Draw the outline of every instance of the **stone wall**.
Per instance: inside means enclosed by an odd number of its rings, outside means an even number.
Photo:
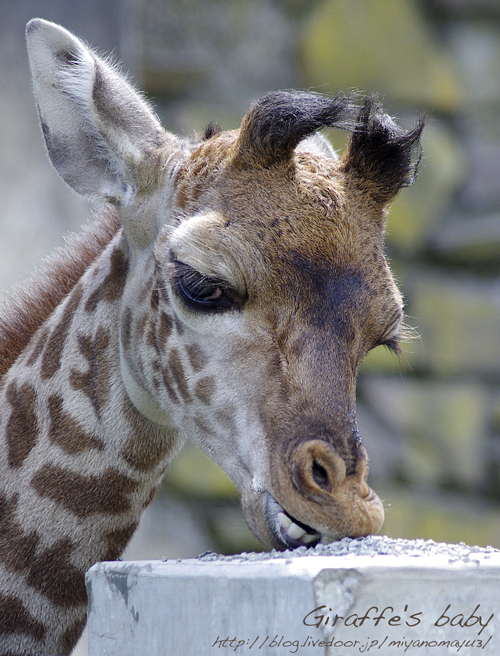
[[[62,185],[46,160],[31,95],[24,49],[24,23],[35,14],[62,23],[104,50],[112,47],[154,101],[166,127],[185,134],[215,118],[225,128],[236,127],[250,100],[271,89],[295,87],[331,91],[353,87],[383,93],[385,106],[408,126],[420,111],[432,115],[424,139],[424,157],[417,185],[402,192],[389,216],[387,250],[406,298],[408,321],[418,336],[406,345],[401,363],[379,348],[365,360],[359,380],[359,425],[371,459],[371,481],[388,507],[385,530],[389,535],[500,545],[500,357],[500,6],[497,0],[246,0],[236,3],[231,0],[116,0],[112,3],[89,2],[77,13],[64,2],[0,1],[0,57],[3,83],[0,87],[0,181],[3,204],[1,220],[4,237],[0,246],[0,283],[4,289],[88,215],[88,209]],[[135,557],[188,557],[210,548],[227,552],[257,548],[241,517],[234,487],[204,456],[189,448],[177,461],[128,554]],[[331,134],[338,148],[343,148],[343,135]]]

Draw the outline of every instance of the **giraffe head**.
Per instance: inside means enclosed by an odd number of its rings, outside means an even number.
[[[163,130],[147,104],[114,69],[64,29],[37,19],[28,25],[28,47],[41,122],[51,160],[64,179],[79,193],[117,206],[129,252],[128,276],[122,301],[120,360],[124,386],[136,408],[150,420],[189,436],[230,475],[241,491],[243,510],[251,530],[267,547],[284,548],[377,532],[383,523],[383,505],[367,483],[367,456],[356,426],[355,389],[358,366],[369,350],[383,344],[397,350],[403,303],[383,255],[383,235],[386,210],[402,186],[412,182],[423,121],[408,132],[397,126],[370,97],[359,108],[350,96],[330,98],[311,93],[283,92],[268,94],[251,106],[237,131],[225,132],[211,128],[200,141],[184,141]],[[327,126],[352,130],[349,145],[340,160],[316,131]]]

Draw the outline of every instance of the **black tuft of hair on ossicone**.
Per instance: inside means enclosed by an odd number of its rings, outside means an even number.
[[[392,200],[401,188],[412,184],[417,174],[421,158],[420,138],[428,117],[422,116],[411,130],[405,130],[383,111],[376,95],[369,95],[359,111],[357,123],[350,140],[348,151],[344,159],[344,168],[345,172],[354,170],[361,178],[370,184],[372,196],[379,202],[383,204]]]
[[[333,97],[311,92],[287,91],[279,91],[266,94],[251,105],[242,122],[238,144],[237,158],[244,164],[267,167],[288,160],[295,148],[302,139],[325,127],[336,127],[351,130],[355,128],[359,109],[355,101],[355,94],[338,95]]]
[[[215,136],[217,136],[220,132],[221,134],[222,129],[218,123],[214,122],[210,122],[205,128],[202,138],[204,140],[208,140]]]
[[[384,204],[392,200],[402,187],[410,185],[416,176],[421,157],[420,140],[427,118],[422,116],[411,130],[406,130],[399,126],[383,109],[375,94],[369,95],[361,106],[357,102],[359,96],[355,92],[333,97],[311,92],[279,91],[266,94],[252,104],[243,119],[238,140],[235,161],[243,166],[268,168],[289,161],[297,145],[306,137],[325,127],[341,128],[353,132],[342,165],[345,172],[351,171],[356,175],[377,202]]]

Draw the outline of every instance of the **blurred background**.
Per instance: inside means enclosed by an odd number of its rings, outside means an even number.
[[[420,111],[432,115],[423,140],[424,156],[417,185],[403,191],[393,206],[388,225],[387,254],[406,299],[408,322],[420,336],[404,346],[405,356],[401,362],[380,348],[368,356],[359,375],[359,427],[371,460],[370,482],[386,504],[386,522],[382,532],[391,536],[500,546],[500,3],[496,0],[91,0],[0,0],[0,288],[6,290],[89,216],[91,210],[57,176],[46,156],[32,96],[24,40],[24,24],[35,15],[61,23],[103,52],[112,51],[135,82],[151,98],[166,128],[185,135],[215,119],[226,129],[237,127],[250,101],[269,89],[308,88],[326,92],[353,87],[381,92],[387,110],[409,126]],[[227,553],[260,548],[241,519],[237,491],[220,470],[194,448],[188,448],[174,465],[127,552],[126,558],[192,557],[209,550]],[[346,137],[332,132],[331,137],[340,150]]]

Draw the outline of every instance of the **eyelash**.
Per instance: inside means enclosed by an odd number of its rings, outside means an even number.
[[[206,276],[184,263],[178,261],[174,261],[174,272],[173,279],[174,289],[186,305],[196,311],[207,312],[223,312],[237,307],[235,300],[230,296],[228,286],[224,282]]]
[[[381,343],[381,345],[385,346],[387,349],[396,355],[399,356],[401,355],[402,351],[400,344],[397,337],[395,336]]]

